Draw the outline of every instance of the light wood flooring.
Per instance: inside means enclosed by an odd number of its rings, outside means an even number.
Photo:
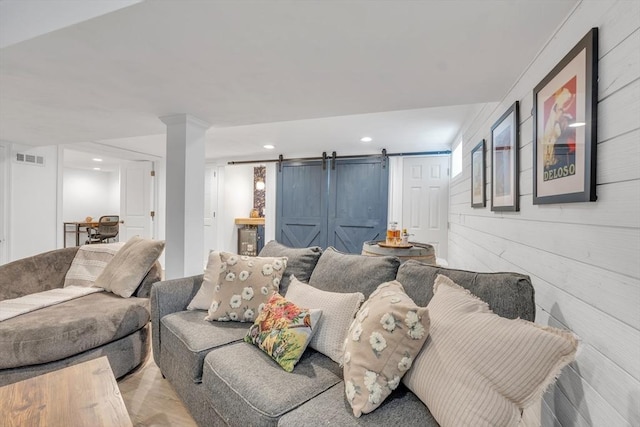
[[[151,426],[162,426],[197,427],[197,425],[180,399],[167,380],[163,379],[159,369],[150,355],[142,366],[118,381],[119,388],[130,417],[134,426],[144,427]]]

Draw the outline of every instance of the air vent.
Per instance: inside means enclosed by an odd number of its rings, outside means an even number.
[[[20,163],[24,163],[34,165],[40,166],[44,166],[44,157],[42,156],[31,155],[31,154],[16,153],[16,161]]]

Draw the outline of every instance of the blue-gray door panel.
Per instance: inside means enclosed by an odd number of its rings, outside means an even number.
[[[281,172],[277,174],[276,219],[276,240],[281,243],[290,247],[326,246],[327,233],[326,222],[326,201],[327,185],[326,172],[322,168],[322,162],[292,163],[283,163]]]
[[[352,253],[361,253],[363,242],[371,240],[382,240],[387,228],[388,168],[382,168],[382,158],[363,158],[359,159],[338,159],[330,174],[328,212],[328,239],[327,244],[341,251]]]

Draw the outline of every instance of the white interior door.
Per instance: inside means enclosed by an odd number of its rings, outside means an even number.
[[[216,249],[215,239],[217,231],[217,218],[216,211],[218,195],[218,186],[217,167],[210,165],[205,165],[205,192],[204,196],[205,200],[204,207],[204,263],[206,264],[210,250]]]
[[[427,157],[404,157],[403,162],[403,214],[402,227],[408,229],[412,241],[430,244],[434,246],[438,258],[447,259],[448,233],[447,227],[448,219],[449,175],[448,170],[449,156],[429,156]]]
[[[119,241],[126,241],[131,237],[137,235],[146,238],[152,238],[152,220],[151,211],[152,201],[151,180],[152,162],[148,161],[123,162],[120,172],[120,223]]]

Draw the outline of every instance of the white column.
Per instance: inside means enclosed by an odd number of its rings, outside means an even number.
[[[179,114],[160,118],[167,126],[166,175],[166,236],[165,259],[165,278],[171,279],[194,275],[203,273],[202,250],[204,243],[203,229],[204,225],[204,177],[205,155],[205,134],[210,125],[203,121],[187,114]]]

